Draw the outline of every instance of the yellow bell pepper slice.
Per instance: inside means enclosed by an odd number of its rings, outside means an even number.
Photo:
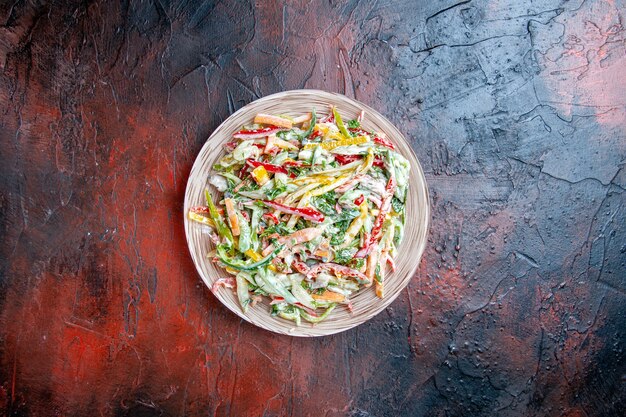
[[[223,268],[229,273],[235,275],[237,275],[240,271],[237,270],[233,268],[226,266]]]
[[[334,177],[330,177],[326,176],[313,174],[309,176],[304,177],[300,177],[291,181],[291,183],[299,186],[302,185],[307,185],[313,183],[317,185],[322,185],[326,184],[330,180],[334,179]]]
[[[245,255],[252,259],[253,261],[257,262],[264,258],[261,254],[260,254],[251,249],[250,249],[245,252]],[[271,264],[267,267],[274,272],[278,271],[277,270],[275,266]]]
[[[303,208],[308,206],[311,198],[312,196],[310,192],[306,192],[302,197],[296,207],[299,208]],[[300,216],[296,215],[297,214],[292,214],[290,217],[289,221],[287,223],[287,227],[291,228],[295,227],[295,225],[297,221]]]
[[[361,136],[346,138],[341,136],[342,139],[336,140],[332,140],[326,141],[319,143],[306,144],[303,149],[311,149],[316,146],[321,146],[324,150],[330,151],[338,147],[345,146],[358,145],[363,144],[369,142],[369,138],[366,136]]]
[[[356,173],[357,175],[362,174],[364,174],[372,167],[375,157],[372,146],[368,150],[367,156],[364,159],[363,163],[356,169]]]
[[[211,218],[195,212],[189,211],[188,214],[188,218],[193,221],[207,225],[213,228],[215,228],[215,224]]]
[[[335,179],[330,183],[319,188],[317,188],[310,192],[310,196],[319,196],[335,189],[342,185],[352,178],[352,174],[347,174],[339,177]]]
[[[261,186],[268,182],[270,178],[268,173],[266,170],[263,166],[259,166],[252,170],[250,175],[251,175],[254,180]]]
[[[300,199],[300,197],[309,192],[313,189],[318,187],[321,184],[317,183],[313,183],[313,184],[304,185],[285,198],[284,203],[285,205],[289,205]]]
[[[251,249],[250,249],[245,252],[246,256],[247,256],[256,262],[260,261],[263,257],[258,253]]]
[[[359,207],[360,211],[360,215],[354,219],[346,231],[344,241],[339,248],[343,248],[350,244],[359,232],[361,229],[367,217],[368,213],[368,204],[364,200]]]

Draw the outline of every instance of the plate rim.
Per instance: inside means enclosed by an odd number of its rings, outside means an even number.
[[[298,337],[316,337],[329,336],[349,330],[366,322],[386,309],[406,289],[419,267],[427,244],[431,221],[430,192],[422,166],[411,145],[403,133],[385,116],[371,107],[357,100],[335,92],[313,89],[293,89],[275,93],[253,100],[228,116],[211,133],[197,153],[188,176],[185,190],[182,213],[188,252],[192,259],[196,270],[202,281],[221,304],[240,318],[253,325],[276,334]],[[412,269],[405,274],[411,277],[393,294],[380,300],[377,307],[366,315],[360,320],[345,325],[330,329],[325,329],[324,333],[316,334],[299,332],[298,329],[314,329],[316,325],[294,326],[287,332],[279,328],[272,328],[264,321],[258,322],[252,320],[238,308],[223,300],[219,293],[211,291],[211,284],[205,276],[191,248],[192,244],[190,237],[190,221],[186,214],[188,210],[188,201],[190,197],[190,189],[194,171],[203,163],[199,158],[210,145],[211,140],[222,131],[229,120],[249,111],[254,105],[279,98],[286,93],[292,94],[297,93],[316,95],[322,99],[339,98],[363,109],[367,113],[375,114],[394,128],[399,134],[399,138],[393,138],[397,141],[403,141],[407,146],[408,150],[416,163],[417,171],[411,174],[420,176],[423,183],[423,191],[426,204],[421,208],[425,210],[424,238],[417,248],[417,261]],[[267,313],[269,318],[274,318]]]

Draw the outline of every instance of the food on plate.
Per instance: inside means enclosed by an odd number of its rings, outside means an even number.
[[[191,207],[188,218],[204,226],[215,247],[208,255],[230,275],[215,281],[212,290],[217,291],[220,286],[234,289],[244,313],[264,297],[269,297],[271,313],[300,324],[302,319],[315,324],[322,321],[340,304],[352,310],[351,296],[365,287],[373,286],[377,297],[384,298],[387,270],[395,270],[394,258],[403,235],[410,164],[383,133],[371,131],[361,126],[362,117],[344,122],[335,107],[321,118],[314,111],[296,116],[257,114],[251,122],[232,135],[232,140],[225,144],[226,154],[212,168],[208,182],[220,193],[217,199],[206,189],[206,206]]]

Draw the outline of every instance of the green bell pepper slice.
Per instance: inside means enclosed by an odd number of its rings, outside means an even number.
[[[341,117],[338,111],[334,106],[333,109],[333,113],[336,124],[338,128],[342,135],[343,135],[347,138],[351,138],[352,136],[345,126]]]
[[[227,226],[217,210],[216,206],[214,204],[209,191],[205,188],[205,195],[209,209],[209,213],[216,226],[218,235],[226,240],[231,247],[234,243],[234,239],[232,234],[228,226]]]
[[[217,256],[222,263],[227,266],[234,269],[244,271],[249,271],[257,269],[266,265],[279,254],[285,245],[278,246],[275,250],[265,257],[256,262],[249,264],[244,263],[242,260],[233,259],[228,256],[225,245],[218,245],[216,252]]]
[[[322,321],[333,311],[337,304],[332,304],[319,316],[315,317],[309,314],[305,311],[302,309],[300,309],[300,316],[310,323],[318,323]]]

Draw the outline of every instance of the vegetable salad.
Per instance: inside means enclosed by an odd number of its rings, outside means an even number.
[[[215,201],[206,190],[206,206],[192,207],[188,213],[189,219],[204,224],[216,248],[208,255],[230,275],[216,281],[212,290],[217,291],[220,286],[234,288],[244,313],[264,297],[270,297],[271,314],[299,323],[303,320],[313,323],[321,322],[340,304],[352,311],[351,296],[364,287],[374,286],[377,297],[384,298],[386,273],[395,269],[394,258],[403,235],[410,163],[395,150],[393,143],[381,132],[368,131],[361,126],[362,117],[344,122],[335,107],[321,119],[315,111],[296,117],[279,115],[257,114],[252,123],[233,134],[232,141],[225,144],[227,154],[214,165],[209,181],[223,196]]]

